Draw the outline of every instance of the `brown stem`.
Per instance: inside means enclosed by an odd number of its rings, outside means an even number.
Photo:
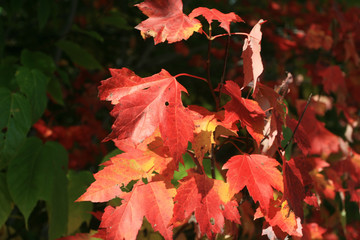
[[[241,35],[249,37],[249,34],[247,33],[238,32],[234,33],[226,34],[221,34],[213,36],[211,37],[210,35],[211,40],[213,40],[219,37],[233,35]]]
[[[216,113],[219,109],[219,104],[218,99],[216,96],[214,89],[212,85],[211,78],[211,73],[210,69],[211,61],[210,62],[211,52],[212,43],[211,34],[212,34],[211,29],[211,25],[209,25],[208,49],[207,62],[206,60],[207,76],[207,80],[209,88],[211,92],[213,98],[215,102],[216,108]]]
[[[194,152],[193,152],[189,150],[187,150],[187,151],[192,159],[193,159],[194,163],[196,164],[198,169],[200,173],[200,174],[204,174],[205,171],[204,171],[203,167],[195,156]]]
[[[230,143],[241,153],[244,154],[244,153],[236,144],[231,141],[227,141]]]
[[[225,79],[225,75],[227,66],[227,62],[229,53],[230,37],[230,35],[229,34],[227,40],[226,44],[224,60],[223,70],[220,83],[219,90],[219,96],[218,101],[220,106],[221,104],[221,100],[222,88],[224,84]]]
[[[293,139],[296,132],[303,117],[306,111],[311,99],[312,95],[312,93],[310,93],[309,97],[308,97],[306,106],[305,106],[304,110],[301,115],[295,128],[291,137],[285,146],[283,150],[285,151],[286,149],[289,145]]]

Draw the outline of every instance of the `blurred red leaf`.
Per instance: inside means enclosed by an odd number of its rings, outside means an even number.
[[[265,217],[265,220],[273,227],[278,227],[284,232],[290,235],[299,237],[303,237],[302,231],[302,227],[301,223],[300,218],[296,216],[290,209],[287,201],[282,201],[279,199],[277,200],[271,200],[270,207],[268,211],[266,212],[260,208],[258,208],[255,214],[254,218]]]
[[[339,66],[330,66],[318,74],[323,77],[323,81],[322,81],[324,89],[324,90],[328,95],[331,92],[335,93],[339,91],[343,91],[342,92],[346,91],[346,87],[345,78]]]
[[[303,219],[304,215],[303,210],[303,201],[305,197],[304,186],[301,174],[299,170],[296,166],[294,160],[294,158],[287,162],[284,158],[283,170],[284,184],[284,198],[288,201],[290,208],[290,209],[294,211],[295,215],[301,219]]]

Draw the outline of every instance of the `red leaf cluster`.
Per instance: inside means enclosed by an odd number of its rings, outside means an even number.
[[[144,37],[154,37],[155,44],[166,41],[170,43],[188,39],[196,31],[203,33],[210,42],[225,34],[214,36],[205,33],[200,22],[194,18],[203,15],[210,26],[215,19],[229,36],[234,35],[246,36],[242,46],[243,76],[239,82],[231,80],[221,81],[215,92],[210,80],[183,73],[174,77],[164,69],[159,73],[143,78],[126,68],[110,69],[111,77],[100,84],[99,93],[100,100],[110,101],[114,106],[111,114],[115,119],[111,132],[105,140],[113,140],[118,148],[124,151],[103,164],[104,168],[94,175],[95,181],[77,201],[107,202],[115,198],[122,198],[120,206],[107,206],[102,217],[98,235],[106,239],[135,239],[145,217],[155,231],[159,232],[165,239],[173,239],[173,232],[177,227],[193,224],[198,238],[204,235],[213,240],[219,235],[229,233],[237,237],[236,228],[241,224],[243,234],[253,238],[254,226],[248,222],[263,217],[262,233],[272,239],[290,236],[295,239],[322,238],[326,233],[319,219],[322,214],[331,216],[324,226],[336,226],[340,212],[333,214],[329,211],[320,212],[318,208],[324,208],[323,199],[335,202],[336,197],[345,202],[344,194],[349,194],[348,200],[359,204],[360,170],[360,156],[338,136],[333,133],[319,119],[333,106],[331,98],[317,96],[307,101],[297,99],[300,92],[292,92],[299,76],[293,76],[289,73],[279,86],[269,87],[259,81],[264,68],[261,59],[262,20],[258,21],[249,33],[231,33],[229,23],[244,21],[234,13],[224,14],[217,10],[202,7],[194,9],[189,16],[182,12],[182,0],[146,0],[136,6],[149,18],[136,26]],[[346,78],[338,66],[324,66],[320,64],[322,70],[315,75],[319,81],[313,80],[315,86],[322,82],[325,93],[336,95],[338,105],[347,110],[346,115],[347,123],[351,128],[357,124],[352,110],[345,106],[348,100],[344,93],[351,92],[347,87]],[[217,105],[214,113],[198,106],[185,107],[180,96],[188,91],[175,79],[181,75],[191,76],[206,81]],[[332,45],[322,28],[313,25],[306,34],[305,45],[291,40],[278,45],[283,49],[289,50],[296,45],[312,49],[331,49]],[[182,162],[185,153],[189,155],[196,167],[186,171],[186,176],[179,179],[174,179],[174,173]],[[219,159],[219,151],[230,145],[235,152],[229,158]],[[281,11],[280,5],[272,2],[270,11]],[[352,225],[348,225],[349,236],[358,236]],[[311,216],[304,215],[304,208],[311,204]],[[300,14],[295,4],[286,11]],[[207,160],[211,165],[210,174],[204,165]],[[273,40],[282,38],[267,33]],[[286,104],[293,104],[294,108],[288,108]],[[355,59],[355,54],[347,57]]]

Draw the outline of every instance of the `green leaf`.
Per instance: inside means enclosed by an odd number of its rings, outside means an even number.
[[[17,154],[10,163],[7,174],[7,178],[10,195],[24,216],[26,224],[28,219],[38,200],[45,200],[52,210],[49,214],[50,228],[50,233],[54,229],[56,237],[60,231],[62,234],[66,233],[67,215],[67,181],[66,176],[68,156],[66,150],[59,143],[49,142],[42,144],[41,140],[34,137],[28,138]],[[57,206],[51,208],[56,202]],[[54,214],[57,217],[53,218]]]
[[[65,40],[61,40],[56,43],[58,47],[66,53],[73,63],[77,64],[90,70],[102,69],[102,67],[98,61],[87,51],[79,45],[73,42]]]
[[[2,63],[0,66],[0,87],[5,87],[15,89],[16,85],[14,82],[14,76],[17,68],[15,64],[13,63]]]
[[[50,164],[50,169],[47,170],[52,174],[51,189],[51,193],[50,197],[46,202],[49,214],[49,238],[50,240],[58,238],[67,235],[68,209],[68,180],[66,176],[67,172],[68,160],[68,154],[65,148],[60,144],[56,142],[46,142],[43,149],[43,155],[47,160]]]
[[[75,202],[75,200],[79,198],[86,190],[94,180],[92,174],[88,171],[69,171],[68,175],[67,175],[69,183],[68,188],[68,199],[69,211],[68,230],[67,234],[69,235],[74,233],[80,226],[84,222],[90,223],[91,216],[90,212],[92,211],[93,207],[92,202]]]
[[[39,24],[39,28],[42,29],[45,25],[47,22],[51,12],[51,5],[52,1],[50,0],[39,0],[38,3],[37,12],[37,16]]]
[[[211,160],[206,158],[204,159],[203,160],[203,164],[205,172],[209,178],[212,178],[211,169]],[[221,180],[224,181],[224,179],[219,170],[215,167],[215,179]]]
[[[56,66],[52,58],[46,54],[42,53],[43,52],[31,51],[30,51],[26,49],[21,52],[21,64],[25,66],[26,67],[33,69],[37,69],[48,75],[52,75],[55,70],[56,70]]]
[[[76,25],[73,25],[72,27],[72,31],[78,32],[93,38],[94,39],[99,41],[102,42],[104,41],[103,37],[98,33],[94,31],[90,30],[85,30],[80,28]]]
[[[47,206],[49,214],[49,240],[57,239],[67,234],[68,210],[67,181],[66,175],[56,172],[53,176],[57,179],[54,183],[53,188],[51,199],[47,202]]]
[[[100,19],[100,23],[101,21],[103,25],[109,25],[117,28],[123,30],[130,30],[132,29],[127,22],[125,18],[120,12],[114,12],[116,11],[112,12],[111,11],[110,15],[104,17]]]
[[[71,83],[68,75],[67,72],[60,69],[58,69],[57,72],[58,76],[59,74],[59,79],[61,79],[61,80],[64,84],[70,88],[72,88],[73,87]]]
[[[19,86],[21,91],[25,94],[28,99],[31,106],[32,116],[32,123],[34,123],[41,117],[44,112],[46,108],[47,103],[46,88],[48,80],[46,76],[36,69],[31,70],[25,67],[21,67],[16,74],[16,81]]]
[[[171,181],[174,186],[178,186],[178,181],[187,176],[187,170],[196,166],[196,165],[189,154],[187,153],[186,152],[183,156],[184,165],[180,163],[179,164],[179,170],[174,172],[173,178]]]
[[[5,173],[0,173],[0,229],[3,224],[4,224],[11,212],[12,208],[12,202],[7,186],[6,177]]]
[[[62,91],[61,85],[57,79],[53,78],[51,78],[47,86],[47,91],[55,102],[60,105],[64,106],[63,96]]]
[[[7,164],[10,159],[15,155],[17,151],[24,141],[29,130],[31,126],[31,109],[30,105],[28,101],[24,96],[17,93],[13,93],[9,90],[5,88],[0,88],[0,94],[1,98],[0,103],[0,169]]]
[[[8,185],[10,194],[15,203],[23,214],[27,225],[28,216],[29,217],[38,200],[42,197],[48,198],[50,193],[51,181],[50,183],[49,169],[43,167],[48,164],[44,161],[48,160],[42,157],[42,143],[40,139],[36,138],[28,138],[27,140],[19,151],[15,158],[13,158],[9,165],[7,176]]]
[[[11,8],[13,12],[14,13],[18,12],[20,10],[23,5],[25,1],[26,0],[11,0]]]

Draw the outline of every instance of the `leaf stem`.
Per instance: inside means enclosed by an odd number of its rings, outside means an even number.
[[[222,91],[221,91],[224,84],[225,79],[225,75],[227,66],[227,62],[229,53],[230,37],[230,35],[229,34],[227,40],[226,44],[224,60],[223,70],[219,87],[219,94],[218,101],[220,106],[221,104],[221,97]]]
[[[173,77],[176,78],[182,76],[186,76],[202,80],[206,82],[207,82],[207,79],[202,77],[200,77],[193,75],[185,73],[179,73],[181,74],[177,74],[177,75]]]
[[[215,102],[216,112],[219,110],[219,104],[218,99],[215,93],[214,89],[212,85],[211,78],[211,73],[210,69],[211,63],[210,57],[211,57],[212,37],[211,36],[212,32],[211,25],[209,25],[208,47],[208,51],[206,64],[207,74],[207,80],[209,88],[211,92],[213,98]]]
[[[210,36],[210,39],[213,40],[219,37],[227,36],[236,35],[241,35],[249,37],[249,34],[248,33],[236,32],[235,33],[225,34],[221,34],[213,36]]]
[[[192,159],[193,159],[194,163],[197,165],[198,171],[199,169],[200,174],[204,174],[205,171],[204,171],[203,167],[200,163],[199,161],[195,156],[194,152],[193,152],[189,150],[187,150],[187,151]]]
[[[245,154],[244,153],[234,142],[230,141],[225,141],[229,143],[231,143],[241,154]]]
[[[284,152],[286,149],[289,145],[293,139],[296,132],[304,115],[311,100],[312,94],[311,92],[309,96],[310,97],[308,97],[306,105],[303,112],[302,113],[295,128],[291,137],[287,143],[284,148]]]

